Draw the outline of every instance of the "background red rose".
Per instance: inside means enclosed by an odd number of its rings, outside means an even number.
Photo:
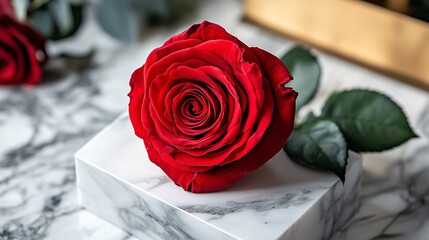
[[[134,72],[130,81],[131,90],[130,94],[129,113],[136,135],[143,139],[150,160],[156,164],[178,185],[187,191],[198,192],[207,192],[218,191],[235,183],[245,175],[257,169],[274,156],[284,145],[293,127],[296,93],[290,88],[283,86],[293,78],[282,62],[277,58],[269,53],[257,48],[250,48],[219,26],[208,22],[204,22],[193,26],[186,31],[171,38],[164,45],[150,53],[145,64]]]
[[[42,73],[42,63],[46,60],[45,41],[43,37],[30,27],[24,23],[18,21],[13,15],[13,10],[9,1],[0,0],[0,84],[35,84],[39,83]]]
[[[0,14],[4,14],[13,16],[14,15],[14,11],[10,0],[0,0]]]

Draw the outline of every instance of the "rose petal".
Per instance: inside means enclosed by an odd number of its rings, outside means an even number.
[[[218,25],[207,21],[203,21],[202,23],[193,25],[187,30],[181,33],[174,36],[165,42],[162,46],[167,46],[176,42],[191,39],[196,39],[201,40],[205,42],[212,40],[227,40],[232,42],[236,44],[242,48],[247,46],[239,40],[239,39],[228,33],[225,29]]]
[[[15,61],[13,57],[10,53],[6,51],[2,48],[0,48],[0,79],[2,79],[2,82],[7,83],[12,83],[14,80],[14,74],[16,71],[16,66]]]
[[[143,74],[144,70],[144,64],[143,66],[135,70],[132,75],[130,80],[130,84],[131,90],[129,94],[130,100],[128,106],[130,119],[131,121],[136,135],[141,138],[145,138],[148,137],[148,133],[144,128],[142,124],[142,115],[144,114],[142,111],[142,102],[144,91],[143,91],[144,78]]]

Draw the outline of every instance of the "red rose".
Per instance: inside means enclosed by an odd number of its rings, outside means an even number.
[[[260,167],[282,149],[293,127],[296,93],[290,88],[283,86],[293,78],[279,59],[267,52],[258,48],[250,48],[219,26],[208,22],[204,22],[193,26],[186,31],[171,38],[160,47],[151,52],[145,64],[134,72],[130,81],[131,90],[130,94],[129,113],[136,135],[143,139],[150,160],[157,165],[178,185],[190,192],[207,192],[218,191],[235,183],[245,175]]]
[[[42,73],[42,63],[46,59],[45,42],[44,38],[29,26],[24,23],[19,22],[13,15],[13,10],[9,1],[0,0],[0,84],[35,84],[39,83]]]

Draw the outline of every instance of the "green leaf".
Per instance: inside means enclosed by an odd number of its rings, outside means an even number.
[[[82,21],[82,17],[83,5],[63,5],[65,1],[61,0],[61,4],[57,1],[52,0],[47,2],[33,10],[29,14],[29,23],[39,31],[47,38],[54,40],[62,39],[68,37],[72,35],[77,31],[80,26]],[[66,11],[68,14],[62,14],[61,11]]]
[[[184,16],[196,10],[196,8],[198,5],[199,1],[197,0],[167,0],[168,5],[170,6],[171,12],[170,19],[174,20]]]
[[[397,146],[412,138],[417,137],[411,128],[404,113],[398,105],[385,95],[374,91],[366,90],[351,90],[335,93],[330,96],[322,110],[320,118],[330,120],[334,122],[339,126],[347,141],[349,148],[355,151],[383,151]]]
[[[336,124],[330,121],[322,120],[323,121],[312,122],[302,125],[294,129],[285,146],[284,149],[288,155],[293,161],[312,168],[320,170],[327,170],[335,173],[344,183],[348,154],[346,140],[344,139],[340,130]]]
[[[317,91],[319,84],[321,73],[321,68],[316,57],[310,53],[307,49],[297,46],[287,52],[281,59],[290,71],[295,80],[288,83],[287,86],[292,87],[299,94],[296,102],[296,106],[298,110],[303,106],[311,101],[315,95]]]
[[[28,8],[29,12],[31,12],[38,9],[43,7],[51,1],[53,0],[31,0],[30,3],[29,10]],[[19,1],[21,0],[17,0]]]
[[[48,9],[50,13],[54,19],[59,32],[62,35],[64,35],[71,31],[73,27],[73,18],[71,9],[68,0],[52,0],[47,6]]]
[[[309,112],[303,119],[301,124],[303,124],[313,122],[318,120],[318,119],[314,114],[313,112]]]
[[[67,32],[61,32],[60,27],[56,25],[54,33],[49,37],[53,40],[58,40],[66,38],[75,34],[79,28],[82,22],[84,5],[80,4],[72,4],[70,5],[69,6],[69,10],[71,13],[72,23],[71,28],[68,29]]]
[[[39,10],[32,13],[29,19],[29,23],[43,35],[43,36],[48,37],[53,34],[54,29],[54,25],[53,20],[50,14],[45,10]]]
[[[132,7],[136,10],[142,10],[147,14],[155,15],[161,19],[165,20],[169,17],[170,13],[171,10],[167,1],[165,0],[159,0],[155,1],[151,0],[129,0]]]
[[[120,40],[126,42],[133,42],[137,40],[138,32],[140,25],[139,23],[140,19],[136,16],[135,12],[132,7],[131,2],[127,0],[103,0],[99,2],[97,10],[96,16],[100,25],[107,33]]]

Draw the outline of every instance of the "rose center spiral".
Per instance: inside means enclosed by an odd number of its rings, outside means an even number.
[[[186,94],[183,97],[181,105],[181,115],[184,119],[187,125],[193,125],[192,123],[202,122],[200,120],[206,119],[210,113],[210,104],[206,96],[202,92],[198,90],[190,91]]]
[[[204,107],[203,104],[194,97],[191,97],[184,103],[185,111],[186,116],[190,117],[194,117],[199,116],[202,112]]]

